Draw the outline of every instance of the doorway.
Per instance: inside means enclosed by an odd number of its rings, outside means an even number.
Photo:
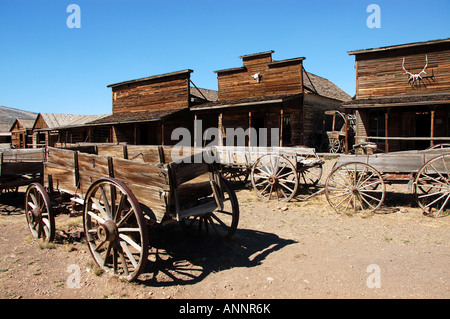
[[[431,135],[431,112],[427,110],[417,110],[415,114],[415,123],[416,137],[430,137]],[[420,150],[428,148],[430,145],[430,141],[428,140],[417,140],[416,143],[416,149]]]

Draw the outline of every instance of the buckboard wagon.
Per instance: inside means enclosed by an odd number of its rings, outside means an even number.
[[[148,226],[162,225],[172,221],[179,221],[186,227],[194,227],[226,239],[231,239],[237,227],[239,218],[239,207],[235,193],[229,182],[222,178],[212,161],[195,162],[200,158],[205,159],[211,156],[210,152],[199,149],[200,154],[194,150],[180,161],[172,161],[172,148],[160,146],[131,146],[101,146],[85,147],[72,150],[53,148],[47,148],[47,159],[44,165],[43,183],[32,183],[27,189],[25,199],[25,208],[29,229],[35,238],[41,238],[45,241],[52,241],[55,236],[55,216],[58,212],[68,210],[80,210],[83,215],[84,234],[92,256],[97,264],[105,270],[112,271],[128,281],[136,279],[145,267],[149,251]]]
[[[0,194],[10,192],[17,192],[18,187],[28,185],[34,182],[40,181],[43,173],[43,164],[45,157],[45,149],[0,149]]]
[[[221,164],[224,176],[232,181],[236,181],[245,182],[250,174],[252,185],[258,196],[265,200],[276,199],[280,201],[289,201],[296,195],[299,186],[308,187],[316,186],[322,175],[322,168],[323,162],[316,153],[314,148],[300,147],[245,147],[223,146],[214,146],[217,161]]]
[[[449,214],[450,198],[450,149],[442,148],[423,150],[405,151],[368,155],[341,155],[327,179],[325,185],[325,195],[330,205],[339,213],[354,212],[360,210],[367,210],[374,211],[380,208],[384,201],[386,193],[386,184],[407,184],[411,187],[416,202],[426,215],[435,217]]]

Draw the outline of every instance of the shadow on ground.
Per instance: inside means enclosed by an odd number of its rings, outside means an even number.
[[[292,240],[283,239],[274,234],[248,229],[237,229],[232,242],[205,236],[186,235],[180,226],[175,224],[165,228],[151,229],[150,243],[152,247],[146,268],[139,278],[138,282],[151,286],[163,286],[186,285],[194,284],[202,280],[210,274],[238,267],[257,267],[270,254],[296,242]]]

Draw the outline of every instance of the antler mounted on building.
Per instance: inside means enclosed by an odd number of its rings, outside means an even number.
[[[413,74],[407,70],[406,70],[404,65],[405,63],[405,57],[403,57],[403,61],[402,65],[403,69],[405,72],[405,74],[409,75],[409,84],[414,87],[416,86],[416,84],[417,82],[419,87],[420,86],[420,82],[424,83],[423,82],[424,77],[425,78],[429,79],[430,77],[434,82],[434,71],[433,74],[430,76],[422,76],[422,74],[427,74],[427,72],[425,71],[428,65],[428,55],[425,57],[426,63],[423,69],[420,73],[416,74]]]

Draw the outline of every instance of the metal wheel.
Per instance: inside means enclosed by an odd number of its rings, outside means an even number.
[[[450,205],[449,201],[450,195],[450,154],[449,154],[436,157],[430,160],[421,168],[416,176],[414,183],[414,194],[417,202],[425,214],[434,217],[445,216],[450,214]]]
[[[295,195],[298,188],[299,180],[296,169],[290,160],[283,156],[275,154],[268,154],[259,158],[252,167],[251,177],[252,185],[260,198],[267,200],[276,199],[280,201],[290,201]]]
[[[42,238],[44,242],[50,242],[54,240],[55,234],[55,221],[49,196],[44,187],[38,183],[32,183],[27,187],[25,198],[25,213],[29,229],[33,237],[37,239]]]
[[[300,185],[306,187],[311,187],[316,186],[320,179],[321,179],[323,170],[322,165],[323,164],[316,164],[314,165],[309,167],[303,168],[298,169],[299,181]]]
[[[237,228],[239,220],[239,204],[235,193],[229,181],[220,176],[220,179],[219,195],[223,202],[223,209],[218,208],[211,212],[201,215],[185,217],[180,223],[187,232],[195,232],[209,234],[216,236],[221,239],[231,240]]]
[[[345,213],[356,212],[359,210],[367,210],[374,211],[380,207],[384,201],[386,191],[384,182],[380,173],[368,164],[352,162],[338,166],[331,172],[326,181],[325,190],[326,197],[329,203],[337,213]]]
[[[112,178],[105,178],[97,181],[91,185],[85,197],[83,221],[86,238],[90,251],[96,263],[106,271],[112,270],[122,278],[131,281],[137,278],[144,268],[147,260],[149,247],[147,227],[139,203],[130,189],[121,182]]]

